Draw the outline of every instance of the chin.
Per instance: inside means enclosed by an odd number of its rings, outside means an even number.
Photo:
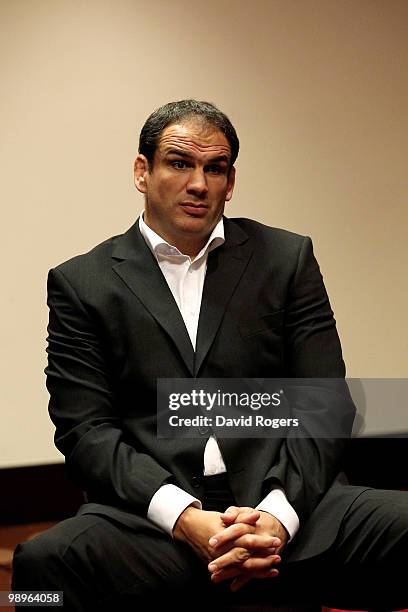
[[[195,233],[204,234],[211,233],[212,227],[207,224],[209,223],[203,223],[203,219],[191,217],[183,220],[179,225],[179,229],[183,231],[190,231]]]

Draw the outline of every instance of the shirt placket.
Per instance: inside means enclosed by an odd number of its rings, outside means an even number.
[[[190,338],[195,349],[197,331],[198,317],[198,297],[199,299],[197,284],[198,280],[198,276],[195,272],[195,263],[187,259],[183,272],[182,293],[182,297],[181,301],[183,318],[185,319]]]

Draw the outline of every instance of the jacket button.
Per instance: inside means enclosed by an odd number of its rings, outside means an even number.
[[[191,480],[191,483],[194,488],[199,488],[201,484],[202,478],[199,476],[193,476]]]

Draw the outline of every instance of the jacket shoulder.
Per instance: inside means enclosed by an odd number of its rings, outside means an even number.
[[[247,219],[243,217],[228,218],[228,222],[236,224],[250,236],[260,237],[264,236],[267,238],[289,242],[302,243],[306,237],[301,234],[298,234],[289,230],[283,229],[279,227],[273,227],[252,219]]]
[[[226,223],[231,223],[237,226],[242,230],[250,237],[262,243],[269,243],[284,248],[291,248],[298,250],[305,241],[311,238],[285,229],[269,226],[254,220],[246,218],[229,218]]]
[[[107,239],[92,248],[88,251],[77,255],[53,267],[52,270],[61,273],[65,276],[70,277],[73,273],[74,275],[79,271],[85,272],[87,271],[92,272],[92,270],[98,268],[106,262],[111,262],[114,247],[118,240],[126,234],[118,234]]]

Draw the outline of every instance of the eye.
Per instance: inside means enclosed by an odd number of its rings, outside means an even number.
[[[218,165],[209,165],[207,171],[213,174],[223,174],[224,172],[224,168]]]
[[[187,168],[187,165],[185,161],[181,160],[175,160],[171,161],[171,163],[172,166],[177,169],[183,169]]]

